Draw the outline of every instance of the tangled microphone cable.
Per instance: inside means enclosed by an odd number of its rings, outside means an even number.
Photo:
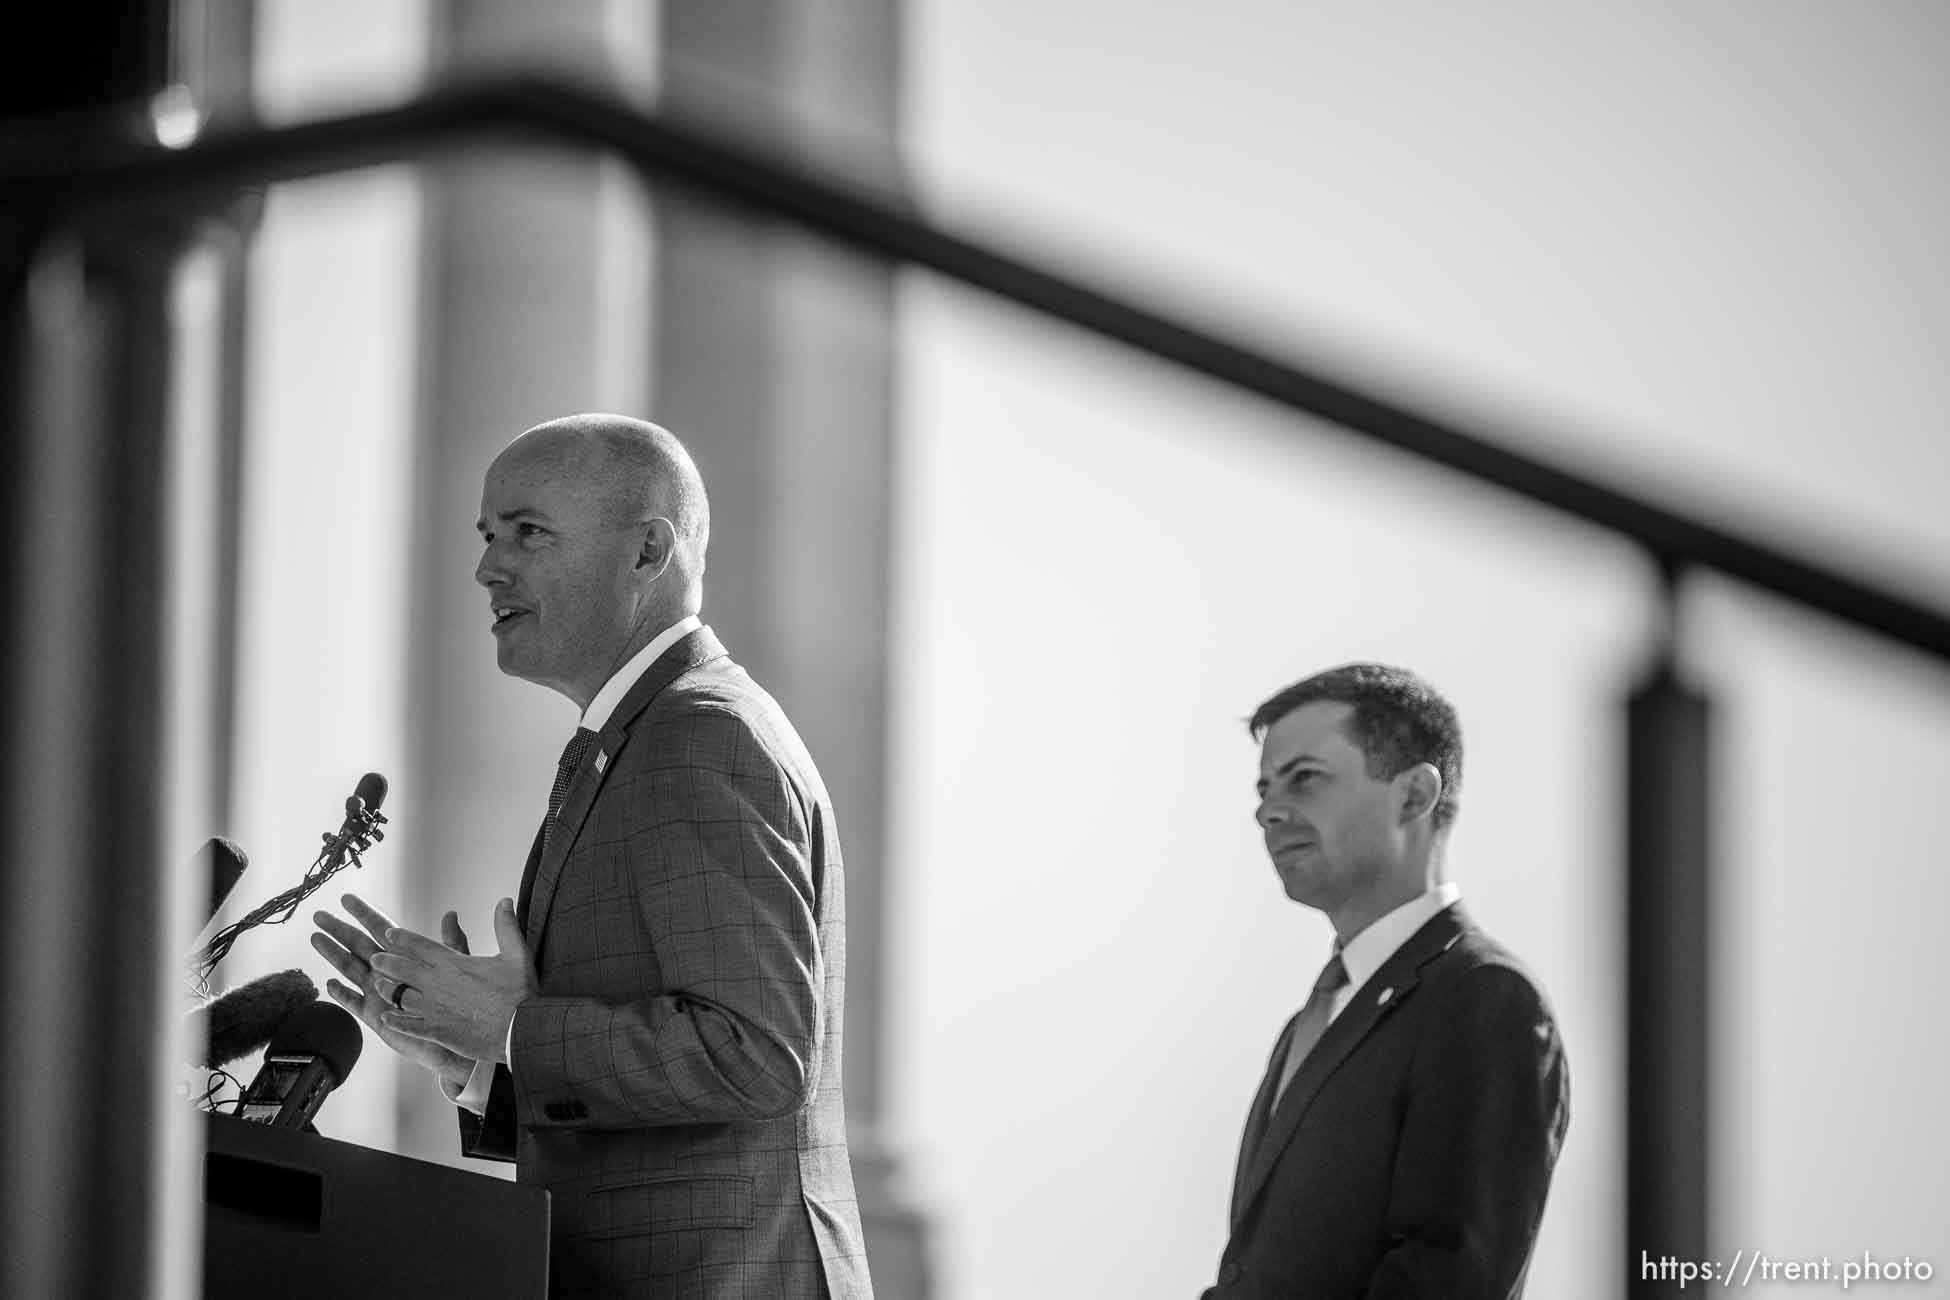
[[[385,836],[381,826],[389,820],[378,811],[389,789],[385,777],[369,772],[360,779],[353,794],[346,800],[344,821],[337,832],[323,835],[324,847],[297,885],[266,901],[247,915],[217,932],[194,960],[197,985],[207,988],[208,976],[244,932],[263,924],[278,924],[290,919],[301,903],[348,863],[364,866],[360,855]]]

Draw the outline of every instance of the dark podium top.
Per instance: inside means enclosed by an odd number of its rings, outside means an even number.
[[[473,1300],[539,1300],[548,1293],[549,1194],[540,1189],[324,1138],[211,1113],[206,1124],[204,1294],[207,1300],[260,1300],[269,1295],[301,1300],[355,1300],[418,1296],[465,1296]]]

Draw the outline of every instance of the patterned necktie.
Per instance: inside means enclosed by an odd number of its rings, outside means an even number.
[[[596,733],[586,728],[579,728],[565,746],[551,791],[547,813],[531,848],[519,885],[517,897],[517,920],[524,932],[528,926],[528,917],[539,865],[547,850],[548,842],[573,777]]]
[[[1272,1108],[1276,1108],[1288,1085],[1303,1062],[1316,1045],[1328,1026],[1334,994],[1349,982],[1349,977],[1338,949],[1323,968],[1304,1007],[1296,1018],[1280,1080],[1272,1099]]]
[[[573,777],[589,747],[596,740],[597,732],[580,726],[566,744],[560,759],[549,799],[548,812],[544,825],[544,854],[547,850],[548,838],[553,831]]]

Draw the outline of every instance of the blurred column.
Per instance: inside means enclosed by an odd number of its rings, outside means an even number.
[[[209,890],[171,834],[187,809],[211,806],[212,765],[170,769],[172,729],[208,727],[171,713],[172,692],[210,666],[171,662],[172,623],[189,603],[207,612],[207,591],[186,602],[183,589],[207,579],[185,571],[175,503],[210,491],[172,477],[210,464],[173,455],[172,388],[177,382],[220,391],[222,377],[179,373],[173,312],[182,255],[203,244],[215,260],[237,255],[241,224],[227,208],[124,202],[87,210],[12,211],[0,216],[0,411],[11,434],[1,492],[20,543],[12,592],[15,631],[0,653],[8,750],[0,802],[0,895],[8,899],[0,1078],[10,1146],[0,1172],[0,1295],[122,1297],[190,1295],[195,1287],[197,1142],[192,1109],[172,1093],[182,1005],[180,974],[196,894]],[[11,40],[0,102],[11,150],[73,155],[111,141],[159,137],[156,95],[188,77],[175,108],[192,111],[200,77],[171,45],[170,6],[160,0],[96,0],[49,10],[40,36]],[[220,369],[236,359],[202,338],[195,355]],[[197,534],[194,559],[214,562],[206,533]]]
[[[164,866],[163,477],[168,288],[185,233],[164,218],[138,233],[124,217],[113,230],[65,228],[26,266],[9,269],[10,346],[21,364],[5,417],[11,430],[8,518],[25,543],[13,586],[14,632],[6,638],[7,780],[0,825],[0,887],[7,901],[3,1094],[11,1138],[4,1168],[5,1242],[0,1251],[0,1292],[10,1295],[140,1296],[150,1273],[149,1240],[161,1178],[150,1143],[170,1104],[161,1028],[178,1005],[161,979],[170,940]]]
[[[1710,861],[1710,706],[1706,696],[1678,681],[1669,645],[1627,701],[1627,1151],[1626,1254],[1631,1296],[1673,1295],[1673,1279],[1658,1270],[1664,1258],[1697,1261],[1710,1258],[1708,1207],[1708,1120]]]
[[[214,464],[210,487],[209,542],[213,560],[209,674],[212,714],[208,720],[210,821],[203,833],[221,833],[233,824],[234,810],[243,476],[247,452],[245,432],[250,251],[260,227],[265,197],[261,188],[224,196],[201,215],[199,251],[207,258],[217,280],[215,309],[201,325],[212,332],[207,346],[217,359],[210,392]],[[199,130],[241,128],[254,123],[251,74],[256,32],[256,6],[227,0],[175,0],[172,42],[179,71],[173,82],[186,91],[164,105],[192,120]]]
[[[920,1220],[899,1201],[882,1126],[885,877],[882,866],[892,383],[892,271],[767,224],[660,191],[653,202],[614,163],[499,146],[427,167],[421,435],[417,446],[414,618],[421,629],[410,670],[413,805],[398,808],[401,860],[412,862],[413,913],[422,923],[455,906],[480,929],[495,898],[512,890],[573,710],[557,697],[497,673],[483,594],[471,581],[481,472],[498,449],[523,428],[559,414],[606,409],[643,414],[678,431],[692,445],[712,491],[714,523],[706,615],[741,661],[780,698],[813,750],[838,806],[848,869],[847,1093],[850,1133],[878,1292],[887,1300],[926,1295]],[[890,0],[803,7],[673,2],[652,10],[628,0],[535,6],[507,0],[451,0],[435,6],[432,57],[438,77],[541,63],[645,99],[654,91],[715,129],[739,132],[872,175],[891,175],[897,33]],[[439,1160],[457,1159],[450,1111],[411,1084],[401,1103],[402,1149]]]
[[[410,561],[407,763],[391,806],[410,922],[432,930],[441,912],[453,907],[477,944],[490,945],[493,901],[515,893],[529,843],[543,814],[556,756],[577,722],[573,706],[556,694],[498,673],[485,592],[471,579],[481,548],[475,532],[483,473],[492,457],[522,430],[548,418],[588,410],[643,411],[647,397],[651,237],[647,204],[632,173],[586,154],[499,143],[444,155],[424,168],[418,437],[414,452],[414,535],[401,557]],[[429,64],[436,80],[538,67],[647,94],[651,76],[649,13],[638,0],[441,0],[430,7]],[[424,1158],[462,1165],[452,1113],[428,1076],[410,1070],[399,1098],[400,1150]],[[509,1172],[504,1167],[465,1162],[475,1172]]]
[[[655,194],[658,225],[654,406],[656,418],[693,438],[712,493],[714,523],[706,613],[733,652],[779,698],[815,756],[837,807],[847,873],[847,980],[845,1085],[850,1143],[876,1292],[884,1300],[918,1300],[929,1293],[925,1222],[900,1189],[898,1159],[887,1129],[888,894],[897,877],[885,858],[889,609],[895,364],[894,267],[667,188]],[[871,183],[898,184],[896,141],[900,33],[896,0],[840,0],[816,6],[669,0],[662,7],[660,67],[666,105],[683,116]]]

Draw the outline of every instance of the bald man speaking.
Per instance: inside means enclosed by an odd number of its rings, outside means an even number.
[[[494,915],[498,954],[475,956],[451,911],[438,940],[399,927],[352,895],[344,903],[357,925],[321,911],[312,944],[344,978],[327,989],[398,1053],[433,1071],[457,1106],[466,1154],[515,1161],[518,1180],[552,1192],[551,1296],[769,1300],[869,1300],[872,1294],[844,1128],[840,1074],[844,968],[843,873],[834,814],[815,764],[782,710],[699,621],[710,519],[703,481],[679,439],[660,427],[626,417],[584,414],[526,431],[488,467],[478,525],[484,549],[474,577],[487,590],[500,669],[568,696],[580,709],[519,886]]]

